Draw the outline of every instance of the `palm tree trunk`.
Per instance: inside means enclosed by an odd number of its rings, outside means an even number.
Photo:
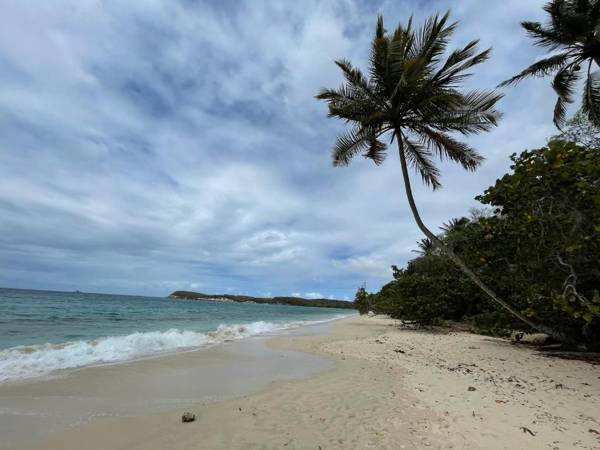
[[[432,243],[449,257],[469,278],[497,304],[506,310],[514,316],[532,328],[546,334],[559,341],[565,342],[570,340],[564,334],[543,325],[535,324],[497,296],[465,263],[457,254],[426,227],[421,218],[415,203],[412,191],[404,149],[402,137],[401,133],[396,133],[403,178],[407,198],[414,218],[419,228]]]

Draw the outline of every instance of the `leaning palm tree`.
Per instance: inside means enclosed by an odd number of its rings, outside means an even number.
[[[593,64],[600,67],[600,0],[552,0],[543,7],[549,15],[549,22],[544,25],[538,22],[525,21],[520,24],[535,41],[535,45],[545,48],[555,53],[534,63],[517,75],[503,82],[500,86],[511,85],[529,77],[542,77],[555,73],[552,86],[558,97],[554,110],[554,123],[560,129],[565,123],[566,109],[567,103],[572,103],[577,83],[582,79],[581,66],[587,64],[582,100],[582,109],[592,123],[600,127],[600,80],[592,73]]]
[[[369,78],[347,60],[335,61],[345,76],[345,83],[339,89],[322,89],[316,98],[328,102],[329,115],[352,124],[352,128],[337,139],[332,152],[334,166],[347,166],[355,156],[361,155],[381,165],[387,153],[386,139],[391,143],[396,141],[407,199],[418,227],[432,243],[454,261],[465,274],[499,305],[533,328],[542,329],[502,300],[489,288],[480,279],[451,248],[425,226],[414,201],[409,173],[409,165],[416,170],[425,184],[435,189],[440,188],[439,171],[434,162],[434,157],[452,160],[471,172],[480,165],[482,158],[474,149],[449,134],[455,132],[467,135],[487,131],[496,126],[500,115],[494,106],[502,96],[493,91],[464,91],[459,89],[461,82],[469,76],[468,70],[486,60],[491,50],[477,51],[478,40],[471,41],[463,48],[454,50],[444,57],[450,37],[457,27],[457,23],[448,23],[448,14],[432,16],[419,30],[413,29],[411,17],[406,27],[399,25],[391,35],[386,32],[381,15],[378,19],[369,62]]]

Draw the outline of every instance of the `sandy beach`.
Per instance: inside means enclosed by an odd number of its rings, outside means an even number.
[[[267,344],[275,351],[297,351],[324,356],[336,363],[304,378],[275,381],[251,394],[215,402],[189,403],[165,412],[119,417],[101,417],[46,437],[31,448],[54,449],[348,449],[419,449],[423,448],[456,449],[600,449],[600,367],[580,361],[549,358],[529,348],[513,345],[505,340],[459,332],[436,332],[398,329],[397,322],[384,317],[356,317],[335,322],[329,335],[283,336],[270,339]],[[184,424],[180,420],[183,410],[196,413],[196,422]],[[186,358],[204,358],[203,352],[191,352]]]

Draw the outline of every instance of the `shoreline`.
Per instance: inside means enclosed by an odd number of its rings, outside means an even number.
[[[151,409],[148,414],[125,417],[103,417],[48,437],[42,445],[28,447],[43,449],[130,449],[245,448],[339,449],[354,448],[393,449],[448,448],[541,449],[599,448],[600,442],[600,368],[580,361],[547,358],[531,349],[512,345],[504,340],[466,333],[407,330],[399,329],[396,321],[381,317],[352,317],[333,322],[329,335],[295,335],[270,337],[266,342],[269,349],[327,358],[333,364],[301,377],[272,381],[253,392],[214,402],[180,404],[163,413]],[[189,424],[180,423],[183,411],[195,412],[197,420]]]
[[[290,350],[276,350],[267,346],[267,341],[277,335],[271,334],[236,340],[190,350],[111,364],[97,365],[63,371],[60,375],[0,384],[0,449],[21,449],[38,448],[49,436],[87,423],[112,417],[122,418],[164,413],[174,409],[212,403],[262,390],[275,380],[308,376],[330,367],[333,363],[326,358]],[[278,332],[292,335],[298,333],[308,334],[325,333],[332,321],[320,322]]]
[[[66,376],[73,372],[84,369],[124,364],[209,349],[222,344],[264,336],[275,336],[295,330],[329,323],[356,315],[352,314],[343,315],[339,314],[328,318],[316,320],[305,320],[278,322],[256,321],[247,323],[221,324],[217,328],[203,332],[173,330],[137,332],[122,335],[106,336],[91,340],[70,341],[58,344],[26,345],[2,349],[0,352],[13,352],[19,357],[23,355],[28,356],[38,351],[64,351],[68,348],[80,346],[88,346],[92,348],[98,344],[108,340],[117,341],[122,341],[137,335],[169,334],[174,332],[182,334],[189,333],[195,335],[197,339],[202,338],[203,342],[188,346],[174,347],[160,351],[127,355],[123,355],[113,360],[101,360],[99,355],[97,361],[92,361],[76,365],[52,368],[38,368],[38,372],[25,375],[8,375],[0,373],[0,387],[10,385],[18,385],[46,381]],[[86,355],[86,351],[79,350],[79,353]],[[55,355],[53,359],[61,359],[59,355]]]

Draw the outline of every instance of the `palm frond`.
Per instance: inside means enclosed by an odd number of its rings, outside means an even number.
[[[600,0],[551,0],[542,7],[549,17],[548,23],[542,24],[538,22],[528,21],[520,23],[529,36],[534,39],[535,45],[560,53],[550,56],[533,64],[514,77],[503,82],[500,86],[510,85],[529,77],[540,77],[556,73],[552,85],[558,96],[554,109],[554,123],[559,129],[564,125],[567,106],[572,100],[575,83],[579,77],[577,73],[584,62],[595,62],[600,65]],[[592,94],[594,82],[588,78],[583,92],[583,106],[591,120],[600,121],[598,117],[600,112],[595,112],[595,100]]]
[[[571,68],[572,67],[567,66],[558,71],[553,81],[552,86],[558,96],[554,111],[554,123],[560,130],[565,121],[566,111],[566,104],[574,102],[572,98],[574,90],[574,86],[580,75]]]
[[[483,62],[489,58],[492,49],[488,49],[476,54],[478,40],[474,40],[469,43],[463,48],[452,52],[447,59],[445,63],[432,78],[432,82],[439,86],[452,87],[463,81],[471,75],[465,71]]]
[[[411,250],[416,253],[417,253],[421,256],[426,256],[432,254],[436,248],[433,243],[429,238],[422,238],[421,240],[417,242],[418,250]]]
[[[333,147],[332,152],[333,166],[347,166],[355,156],[368,150],[370,142],[371,134],[364,129],[359,127],[355,127],[339,136],[336,141]]]
[[[390,45],[389,38],[385,34],[385,30],[382,16],[378,16],[378,18],[375,37],[372,43],[369,64],[369,72],[377,91],[383,94],[390,90],[387,79],[387,66],[389,43]]]
[[[362,73],[359,69],[353,67],[350,61],[342,59],[340,60],[336,60],[335,63],[343,72],[348,84],[353,89],[359,92],[371,101],[381,107],[385,109],[387,106],[386,102],[375,92],[374,87]]]
[[[449,38],[456,29],[458,22],[455,22],[448,25],[449,11],[442,16],[436,14],[428,19],[418,32],[412,56],[414,57],[418,56],[428,60],[432,66],[439,61],[439,57],[445,53]]]
[[[496,126],[502,115],[495,107],[498,101],[503,98],[503,94],[494,91],[484,90],[475,90],[463,94],[462,109],[463,117],[467,119],[477,119],[473,122],[468,122],[464,124],[464,129],[456,129],[465,135],[473,132],[488,131],[492,126]],[[471,128],[475,125],[475,129]],[[459,118],[462,116],[459,113]]]
[[[373,135],[368,139],[368,148],[367,152],[362,155],[366,158],[371,159],[376,165],[380,165],[385,160],[386,156],[387,145],[380,141]]]
[[[487,131],[496,126],[502,114],[495,107],[496,103],[502,98],[502,94],[492,91],[471,91],[463,94],[456,91],[452,91],[429,101],[430,105],[424,108],[428,115],[428,124],[430,128],[436,128],[444,132],[456,131],[466,135]]]
[[[570,54],[568,53],[562,53],[560,54],[554,55],[536,62],[517,75],[500,83],[499,87],[509,86],[529,77],[542,77],[558,70],[568,61]]]
[[[538,22],[524,21],[520,24],[526,31],[529,36],[534,39],[534,44],[540,47],[549,49],[550,50],[556,50],[571,43],[571,42],[559,33],[552,29],[546,28]]]
[[[597,126],[600,126],[600,80],[594,77],[588,70],[588,75],[585,84],[582,106],[582,110],[587,116],[591,123]]]
[[[432,153],[425,147],[404,137],[403,140],[405,155],[408,161],[420,175],[423,183],[435,190],[442,186],[439,179],[440,174],[439,171],[432,160]]]
[[[342,119],[348,121],[352,121],[364,123],[373,123],[380,111],[380,106],[362,91],[349,84],[345,84],[337,89],[329,89],[323,88],[316,96],[317,99],[326,101],[329,107],[328,116]]]
[[[420,135],[425,146],[434,150],[441,159],[448,159],[458,163],[467,170],[473,171],[482,163],[484,158],[475,150],[466,144],[455,139],[448,135],[423,126],[420,130]]]
[[[470,220],[465,217],[461,217],[463,218],[453,218],[446,222],[439,228],[446,233],[451,233],[460,229],[467,225],[469,221]]]
[[[412,16],[406,28],[399,24],[390,40],[386,63],[387,67],[388,86],[392,88],[397,85],[404,75],[404,65],[407,60],[411,58],[410,54],[414,53],[413,49],[415,41],[415,36],[412,30]]]

